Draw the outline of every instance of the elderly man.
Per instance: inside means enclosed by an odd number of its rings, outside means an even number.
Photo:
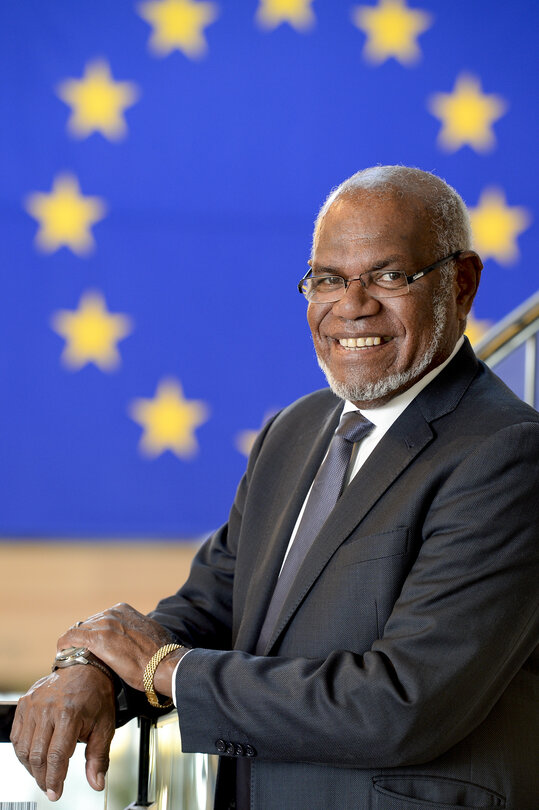
[[[318,215],[309,270],[298,286],[308,301],[308,318],[318,359],[331,387],[305,397],[275,416],[258,437],[226,525],[208,540],[196,557],[187,583],[148,618],[122,604],[73,627],[59,641],[58,648],[83,647],[57,656],[55,673],[38,682],[20,702],[12,736],[19,757],[52,800],[60,795],[68,760],[77,739],[87,742],[87,778],[93,787],[102,788],[115,717],[175,699],[184,750],[222,754],[215,807],[262,810],[398,810],[475,807],[535,810],[539,798],[537,722],[532,710],[537,671],[537,556],[533,511],[537,490],[538,417],[477,360],[463,334],[483,265],[471,248],[467,210],[456,192],[432,174],[402,167],[376,167],[354,174],[331,194]],[[92,666],[65,666],[89,658]]]

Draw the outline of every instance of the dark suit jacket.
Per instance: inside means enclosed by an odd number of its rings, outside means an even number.
[[[197,554],[188,583],[174,596],[162,601],[153,615],[194,649],[180,665],[176,681],[183,751],[224,753],[217,808],[227,808],[233,795],[232,764],[251,754],[251,807],[257,810],[403,810],[503,807],[515,810],[538,810],[539,778],[537,703],[538,580],[537,523],[539,419],[535,411],[519,401],[484,365],[478,362],[467,342],[454,359],[399,417],[346,490],[307,555],[266,650],[266,658],[252,654],[299,508],[323,458],[343,405],[328,389],[306,396],[279,414],[259,436],[226,525],[214,534]]]

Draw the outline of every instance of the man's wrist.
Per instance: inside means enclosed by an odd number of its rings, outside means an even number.
[[[108,666],[85,647],[71,647],[57,652],[52,667],[52,672],[73,666],[84,665],[95,668],[103,673],[112,682],[114,682],[114,674]]]
[[[153,681],[155,690],[157,693],[167,697],[172,697],[172,677],[178,663],[189,650],[187,647],[182,646],[167,655],[158,665],[155,672]]]
[[[115,692],[115,681],[118,680],[112,672],[112,678],[107,675],[99,668],[95,666],[88,666],[84,667],[79,665],[66,668],[61,668],[53,669],[49,677],[61,678],[66,680],[80,681],[83,689],[88,688],[94,689],[94,685],[101,692],[110,690],[113,697]]]

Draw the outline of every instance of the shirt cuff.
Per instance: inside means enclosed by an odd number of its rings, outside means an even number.
[[[176,680],[178,669],[182,663],[184,659],[189,653],[193,651],[192,649],[189,649],[182,657],[179,661],[174,670],[172,678],[172,699],[175,706],[177,706],[176,701]]]

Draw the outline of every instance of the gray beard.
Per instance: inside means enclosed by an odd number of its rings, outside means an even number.
[[[385,398],[399,390],[405,390],[420,379],[429,367],[441,347],[448,318],[448,311],[447,304],[452,294],[452,284],[450,279],[450,283],[441,284],[433,300],[433,315],[434,329],[429,349],[417,362],[408,369],[404,371],[391,374],[372,383],[365,383],[352,380],[342,381],[336,380],[325,362],[317,355],[318,364],[325,375],[329,386],[335,395],[343,399],[353,402],[367,402]]]

